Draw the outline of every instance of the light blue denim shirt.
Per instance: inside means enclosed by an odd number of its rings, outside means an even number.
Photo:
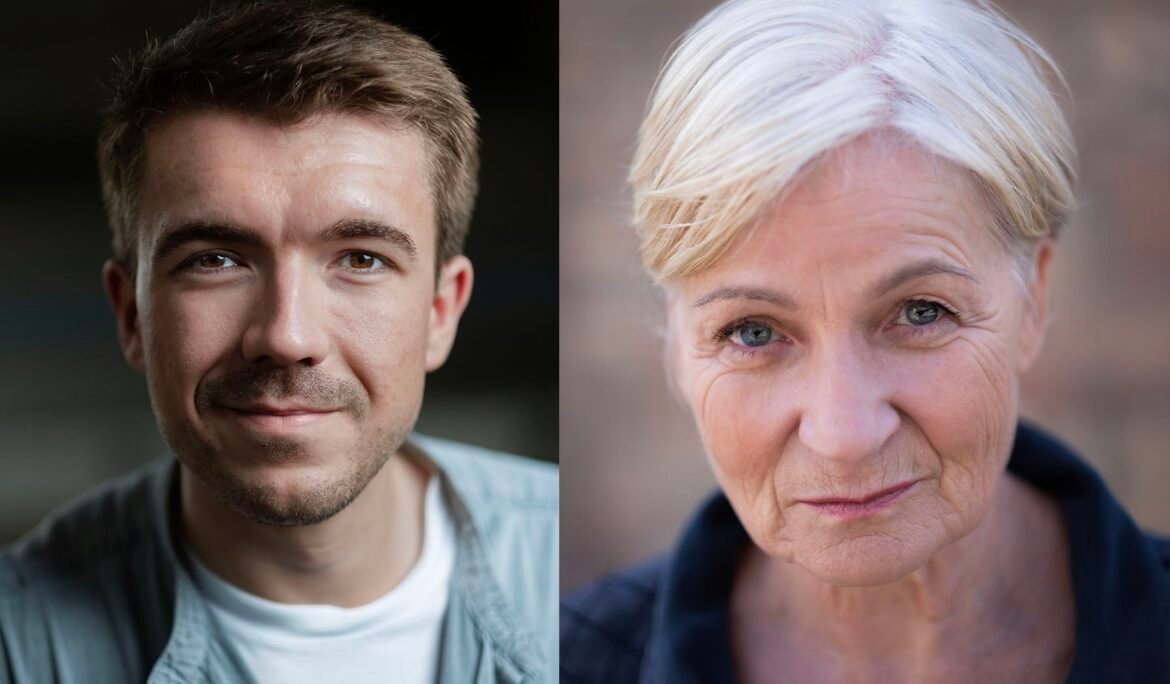
[[[98,489],[54,514],[16,544],[0,553],[0,683],[49,682],[97,684],[146,681],[150,683],[254,682],[232,651],[219,640],[208,609],[175,549],[176,462],[166,458]],[[555,682],[559,670],[557,644],[559,523],[557,467],[456,443],[414,435],[407,447],[435,464],[456,527],[458,548],[441,643],[438,678],[441,683]]]

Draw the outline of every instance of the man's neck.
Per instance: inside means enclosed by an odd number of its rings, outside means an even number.
[[[323,604],[351,607],[367,604],[390,591],[405,578],[422,553],[424,494],[429,474],[424,467],[400,452],[393,455],[350,505],[329,519],[314,525],[286,527],[264,525],[245,518],[228,506],[184,466],[180,466],[181,531],[189,547],[209,570],[238,588],[268,600],[292,604]]]

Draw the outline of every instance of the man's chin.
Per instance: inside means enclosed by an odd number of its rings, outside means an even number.
[[[285,527],[313,525],[326,521],[347,507],[364,489],[386,461],[383,457],[342,470],[336,462],[326,463],[295,445],[277,445],[264,450],[263,455],[251,453],[182,459],[187,468],[223,503],[243,518],[260,524]]]
[[[336,488],[324,490],[315,488],[303,489],[270,487],[265,483],[240,482],[237,486],[218,493],[237,514],[253,522],[266,525],[284,527],[315,525],[324,522],[343,510],[357,497],[361,490]]]
[[[205,451],[214,451],[216,461],[227,467],[241,472],[262,471],[274,466],[295,466],[299,468],[322,468],[331,463],[336,465],[338,452],[347,453],[353,450],[353,439],[351,435],[339,433],[289,436],[246,431],[218,431],[211,432],[211,438],[201,448]]]
[[[196,430],[193,424],[168,422],[159,418],[164,435],[181,462],[211,496],[245,519],[262,524],[278,526],[300,526],[320,523],[336,515],[356,499],[406,439],[414,422],[402,421],[400,429],[388,429],[368,434],[328,425],[295,436],[260,434],[256,431],[229,429],[213,420],[206,424],[206,431]]]

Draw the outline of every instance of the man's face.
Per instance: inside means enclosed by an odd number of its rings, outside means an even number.
[[[131,363],[146,370],[151,399],[163,433],[181,461],[232,507],[250,519],[270,524],[311,524],[333,516],[356,497],[410,432],[419,412],[426,373],[444,362],[470,287],[470,266],[462,256],[446,262],[435,280],[436,221],[422,141],[415,131],[352,115],[324,115],[287,127],[244,115],[201,112],[173,116],[148,135],[138,210],[138,269],[134,279],[115,265],[106,265],[106,284],[118,315],[123,347]]]

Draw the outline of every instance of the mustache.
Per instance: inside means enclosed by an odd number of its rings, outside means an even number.
[[[364,417],[367,409],[366,394],[355,381],[337,378],[314,366],[287,366],[281,367],[264,364],[245,366],[224,376],[204,381],[196,388],[195,401],[196,409],[202,414],[217,409],[242,407],[264,399],[281,400],[295,400],[296,404],[315,409],[338,409],[352,412],[359,418]]]

